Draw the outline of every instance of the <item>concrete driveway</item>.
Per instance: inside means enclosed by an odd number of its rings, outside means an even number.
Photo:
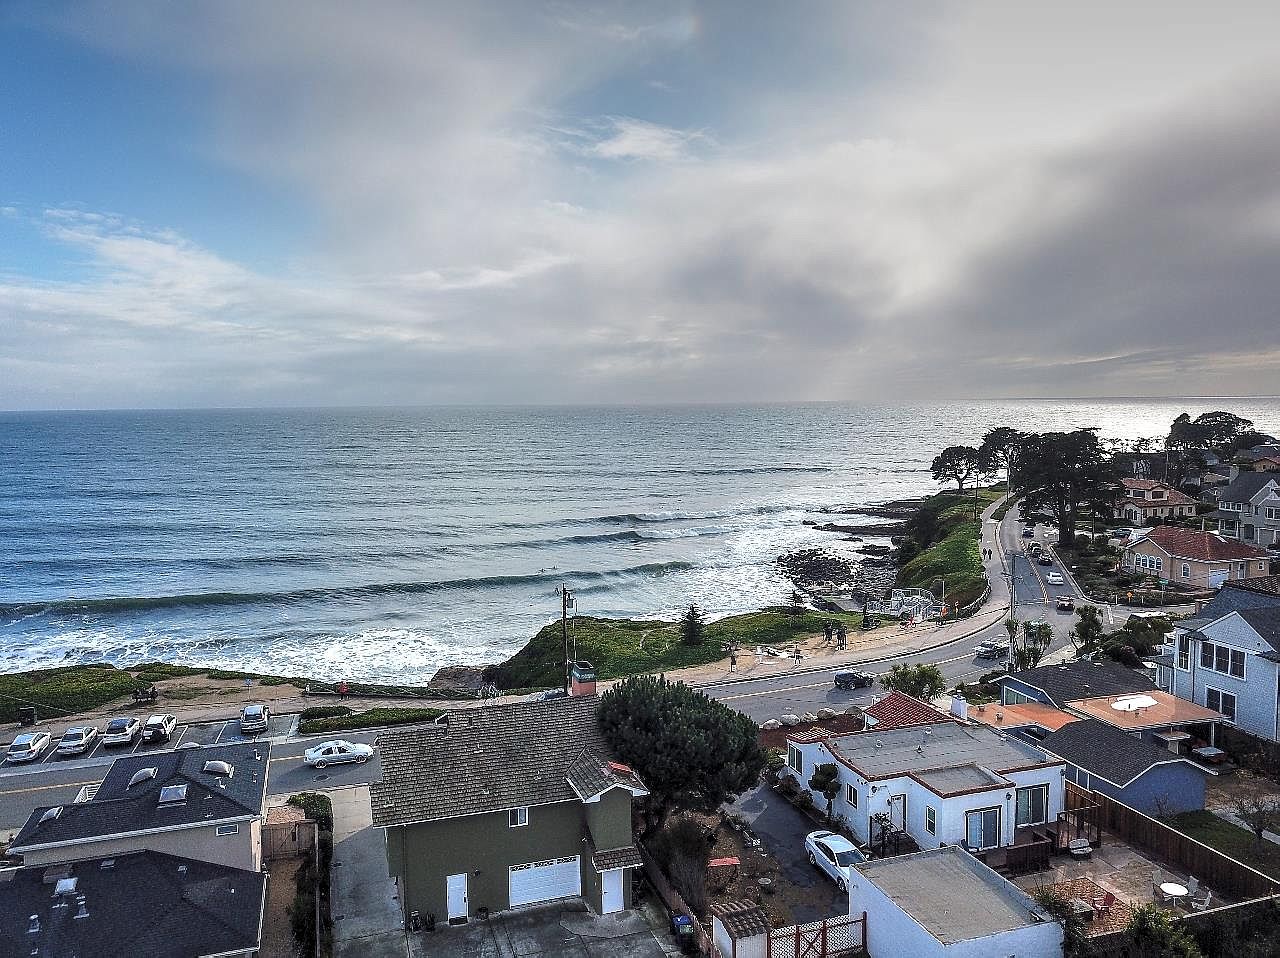
[[[742,795],[730,806],[733,812],[746,820],[760,839],[765,849],[778,863],[784,879],[790,884],[806,890],[802,901],[792,901],[793,918],[799,924],[848,913],[848,899],[826,875],[808,861],[804,843],[807,833],[820,829],[768,786],[757,786]]]
[[[499,913],[484,921],[473,921],[464,926],[444,927],[434,932],[411,936],[410,953],[413,958],[582,958],[663,958],[665,952],[642,915],[635,911],[609,916],[594,916],[581,901],[528,907]]]
[[[395,884],[388,875],[383,832],[372,827],[368,787],[334,789],[327,793],[333,804],[334,836],[332,879],[332,906],[335,958],[405,958],[406,940]]]

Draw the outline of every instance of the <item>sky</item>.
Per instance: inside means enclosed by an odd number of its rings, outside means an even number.
[[[1276,394],[1280,334],[1280,4],[1164,2],[597,2],[476,0],[468,3],[247,0],[86,3],[10,0],[0,5],[0,409],[465,403],[626,403]]]

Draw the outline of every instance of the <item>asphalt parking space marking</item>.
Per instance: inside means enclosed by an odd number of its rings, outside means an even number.
[[[210,723],[193,723],[188,725],[183,735],[183,741],[200,745],[212,745],[217,743],[228,723],[224,721]]]

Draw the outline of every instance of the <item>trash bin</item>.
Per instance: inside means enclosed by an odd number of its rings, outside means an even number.
[[[19,726],[31,726],[36,724],[37,718],[35,707],[27,706],[22,706],[17,709],[17,715]]]

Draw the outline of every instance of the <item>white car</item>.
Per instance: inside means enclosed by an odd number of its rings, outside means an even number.
[[[351,762],[362,763],[368,760],[375,752],[371,746],[342,740],[331,740],[315,746],[304,753],[304,761],[307,765],[321,769],[328,765]]]
[[[1064,585],[1064,579],[1060,572],[1052,571],[1045,574],[1045,578],[1046,582],[1051,585]]]
[[[151,715],[146,721],[142,729],[142,737],[144,742],[169,742],[176,728],[177,724],[176,716],[169,714]]]
[[[833,879],[840,891],[847,891],[851,866],[866,861],[866,856],[848,839],[838,834],[827,831],[818,831],[807,834],[805,841],[805,845],[810,863],[822,870]]]
[[[57,745],[56,752],[61,755],[72,755],[81,754],[91,749],[100,737],[100,731],[95,726],[68,728]]]
[[[141,722],[135,717],[117,717],[110,720],[105,727],[102,736],[102,745],[107,746],[132,744],[141,731]]]
[[[51,743],[51,736],[45,732],[19,734],[13,739],[5,755],[5,759],[12,764],[34,761],[39,758]]]

